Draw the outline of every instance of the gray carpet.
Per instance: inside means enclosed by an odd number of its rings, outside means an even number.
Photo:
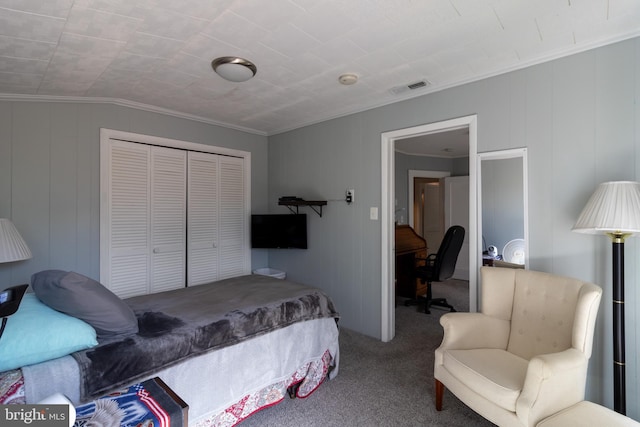
[[[443,409],[440,413],[435,410],[435,400],[433,374],[434,351],[441,342],[443,332],[438,319],[445,311],[433,307],[430,314],[419,312],[416,307],[406,307],[399,301],[396,310],[396,336],[391,342],[385,343],[344,328],[340,331],[340,372],[336,378],[321,385],[312,395],[305,399],[286,399],[280,404],[260,411],[242,423],[241,427],[264,426],[292,427],[307,426],[457,426],[464,427],[475,426],[488,427],[493,425],[469,409],[448,391],[444,394]],[[444,283],[433,283],[433,296],[444,296],[459,311],[468,311],[468,282],[452,280]]]

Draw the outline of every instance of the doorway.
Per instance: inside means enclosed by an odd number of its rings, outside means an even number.
[[[403,139],[464,128],[468,129],[469,139],[469,253],[477,251],[477,238],[476,229],[477,223],[476,178],[477,132],[477,116],[473,115],[446,121],[383,133],[381,137],[381,263],[381,339],[385,342],[390,341],[395,336],[395,304],[394,281],[395,275],[394,266],[395,250],[394,243],[395,225],[394,210],[396,197],[395,190],[395,142]],[[477,257],[469,255],[469,303],[470,311],[476,311],[477,303]]]

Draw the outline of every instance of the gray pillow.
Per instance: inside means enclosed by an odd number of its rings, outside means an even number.
[[[87,322],[95,329],[99,339],[120,335],[134,334],[138,332],[138,325],[136,317],[131,308],[118,297],[97,281],[75,272],[69,272],[58,270],[45,270],[31,276],[31,285],[37,297],[44,303],[54,309]]]

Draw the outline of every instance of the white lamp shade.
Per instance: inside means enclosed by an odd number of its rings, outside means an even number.
[[[611,233],[631,234],[640,232],[640,183],[627,181],[614,181],[600,184],[588,201],[572,230],[577,232],[594,234]]]
[[[32,257],[31,252],[23,239],[11,221],[5,218],[0,218],[0,263],[18,261],[28,259]]]

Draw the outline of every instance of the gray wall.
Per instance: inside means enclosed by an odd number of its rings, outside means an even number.
[[[275,202],[280,195],[296,195],[310,199],[339,199],[347,188],[355,188],[355,202],[351,205],[336,201],[328,203],[322,218],[310,215],[310,250],[270,252],[270,267],[287,271],[289,277],[324,288],[333,298],[342,316],[341,325],[379,338],[381,320],[380,221],[369,220],[369,208],[381,206],[381,133],[473,114],[478,114],[478,152],[528,147],[529,176],[530,266],[534,269],[581,278],[600,284],[604,289],[589,377],[588,398],[612,407],[612,364],[611,245],[606,237],[572,233],[571,229],[588,198],[600,182],[614,180],[639,180],[640,154],[638,148],[640,141],[640,39],[634,39],[514,72],[281,134],[269,138],[269,199],[273,212],[280,209]],[[639,356],[637,318],[640,305],[636,283],[640,280],[638,239],[630,238],[626,245],[627,388],[629,415],[640,419],[638,360]]]
[[[32,273],[45,269],[73,270],[99,280],[99,128],[108,128],[248,151],[252,153],[252,207],[253,211],[267,209],[267,141],[266,137],[197,122],[115,105],[39,102],[14,102],[2,101],[0,105],[0,217],[11,218],[34,254],[32,259],[9,264],[0,264],[0,281],[2,285],[28,283]],[[254,251],[252,258],[252,265],[262,266],[267,264],[267,253]]]

